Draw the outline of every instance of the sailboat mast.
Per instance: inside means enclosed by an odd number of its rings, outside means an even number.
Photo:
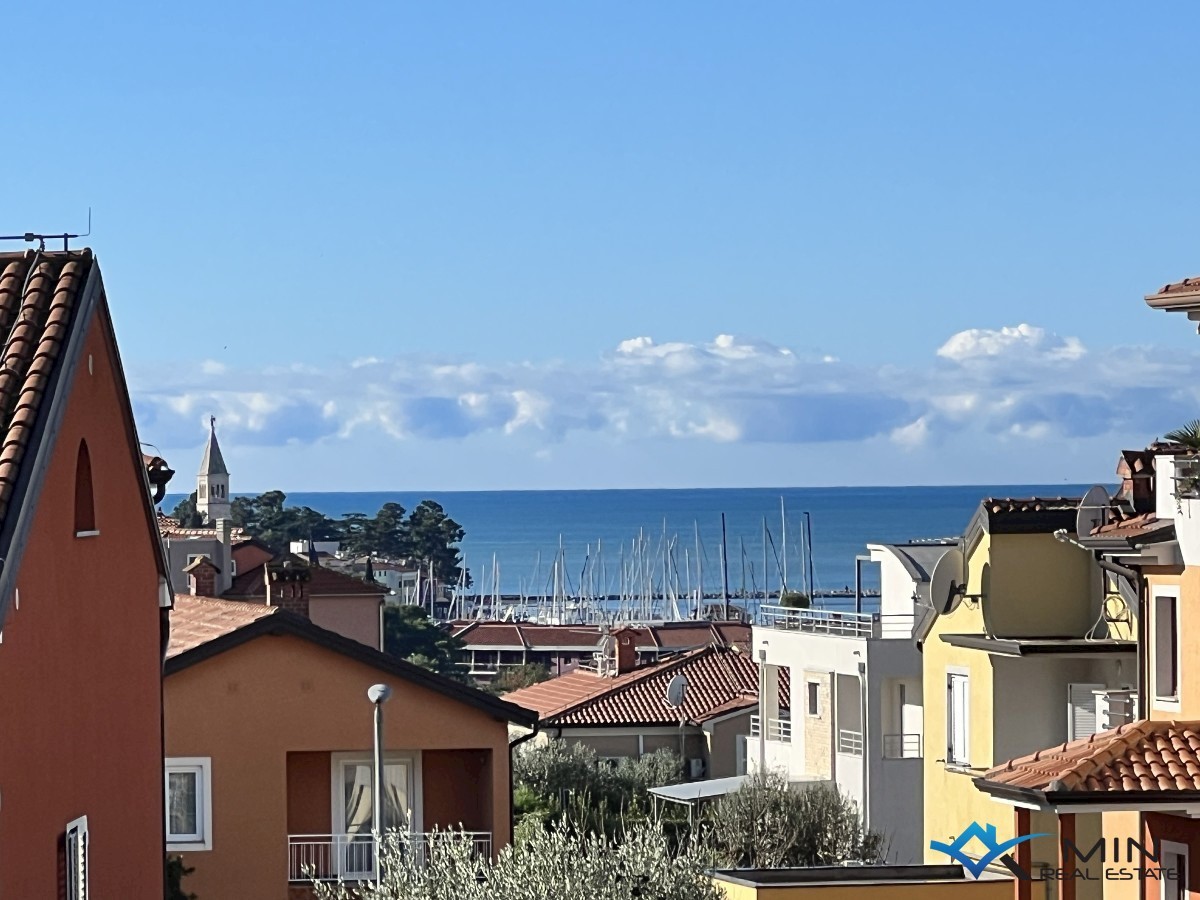
[[[810,589],[810,597],[814,594],[816,589],[814,572],[813,567],[813,555],[812,540],[811,517],[808,511],[804,512],[806,534],[807,568],[807,578]]]
[[[723,616],[724,620],[729,621],[728,577],[727,554],[726,522],[724,512],[721,515],[721,551]]]
[[[781,594],[787,592],[788,575],[787,564],[788,566],[787,551],[787,526],[786,511],[784,498],[781,494],[780,500],[781,516],[782,569],[781,576],[782,581]]]

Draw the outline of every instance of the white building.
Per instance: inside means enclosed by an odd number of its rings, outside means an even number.
[[[957,543],[949,541],[869,545],[870,561],[880,564],[881,594],[879,614],[764,606],[751,643],[762,670],[759,711],[746,744],[747,768],[752,772],[764,769],[784,772],[791,783],[830,781],[860,806],[866,826],[885,835],[890,862],[919,863],[923,857],[921,827],[923,778],[922,661],[913,636],[914,624],[930,605],[928,591],[934,564]]]

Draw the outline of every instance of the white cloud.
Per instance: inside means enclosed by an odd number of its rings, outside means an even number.
[[[530,361],[499,363],[420,356],[359,359],[339,365],[219,369],[203,361],[163,378],[161,366],[130,378],[143,437],[166,447],[198,444],[210,413],[231,441],[270,447],[359,439],[374,433],[400,442],[454,441],[491,434],[495,441],[541,449],[581,436],[623,443],[650,441],[795,445],[873,441],[914,450],[940,445],[948,437],[997,445],[1133,432],[1149,439],[1186,419],[1200,403],[1200,363],[1189,354],[1139,347],[1105,348],[1103,357],[1120,365],[1102,365],[1073,338],[1060,338],[1036,326],[1025,324],[997,329],[969,329],[950,336],[921,366],[854,365],[823,354],[807,357],[760,339],[722,334],[707,342],[656,341],[647,336],[629,338],[594,362]]]
[[[1019,356],[1038,356],[1048,360],[1075,361],[1084,356],[1086,351],[1082,343],[1075,337],[1060,338],[1041,328],[1025,324],[997,329],[972,328],[952,335],[937,351],[938,356],[960,363],[975,360]]]

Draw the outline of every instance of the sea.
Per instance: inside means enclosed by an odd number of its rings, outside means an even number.
[[[654,567],[656,585],[665,559],[675,574],[667,576],[684,590],[702,575],[706,595],[720,594],[724,570],[731,594],[764,590],[764,546],[766,550],[765,588],[777,593],[785,567],[789,589],[828,591],[854,588],[856,555],[866,554],[866,545],[959,536],[984,497],[1082,496],[1088,484],[889,487],[487,491],[296,492],[287,494],[287,505],[308,506],[336,519],[348,513],[374,514],[385,502],[398,502],[408,510],[424,499],[435,500],[466,532],[461,548],[476,592],[536,596],[552,592],[554,560],[561,546],[569,595],[583,586],[617,594],[621,568],[640,556],[644,568]],[[864,565],[864,587],[878,588],[876,566]],[[168,512],[183,495],[167,496],[161,506]],[[805,538],[811,532],[811,585]]]

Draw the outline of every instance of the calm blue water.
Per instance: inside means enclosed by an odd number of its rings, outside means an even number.
[[[983,496],[1080,496],[1087,485],[795,488],[572,491],[289,493],[288,504],[306,505],[335,518],[354,511],[372,515],[384,502],[397,502],[410,509],[423,499],[437,500],[467,531],[463,549],[477,589],[490,592],[493,553],[498,563],[501,592],[539,594],[546,590],[560,536],[565,550],[569,579],[577,586],[589,545],[593,556],[600,542],[611,591],[616,592],[619,548],[623,545],[626,559],[641,528],[648,545],[646,555],[660,560],[665,521],[667,539],[679,536],[674,556],[681,587],[686,584],[685,547],[695,583],[695,525],[699,528],[706,591],[720,591],[721,513],[726,515],[730,591],[763,586],[763,517],[776,547],[773,553],[768,540],[768,577],[772,591],[778,589],[782,549],[780,497],[785,501],[788,523],[788,584],[801,588],[803,575],[798,543],[806,510],[811,518],[815,583],[822,590],[854,585],[854,555],[864,553],[866,543],[955,536],[961,533]],[[169,511],[182,496],[167,496],[161,507]],[[872,565],[866,567],[867,585],[876,584]],[[540,551],[541,566],[534,569]]]

